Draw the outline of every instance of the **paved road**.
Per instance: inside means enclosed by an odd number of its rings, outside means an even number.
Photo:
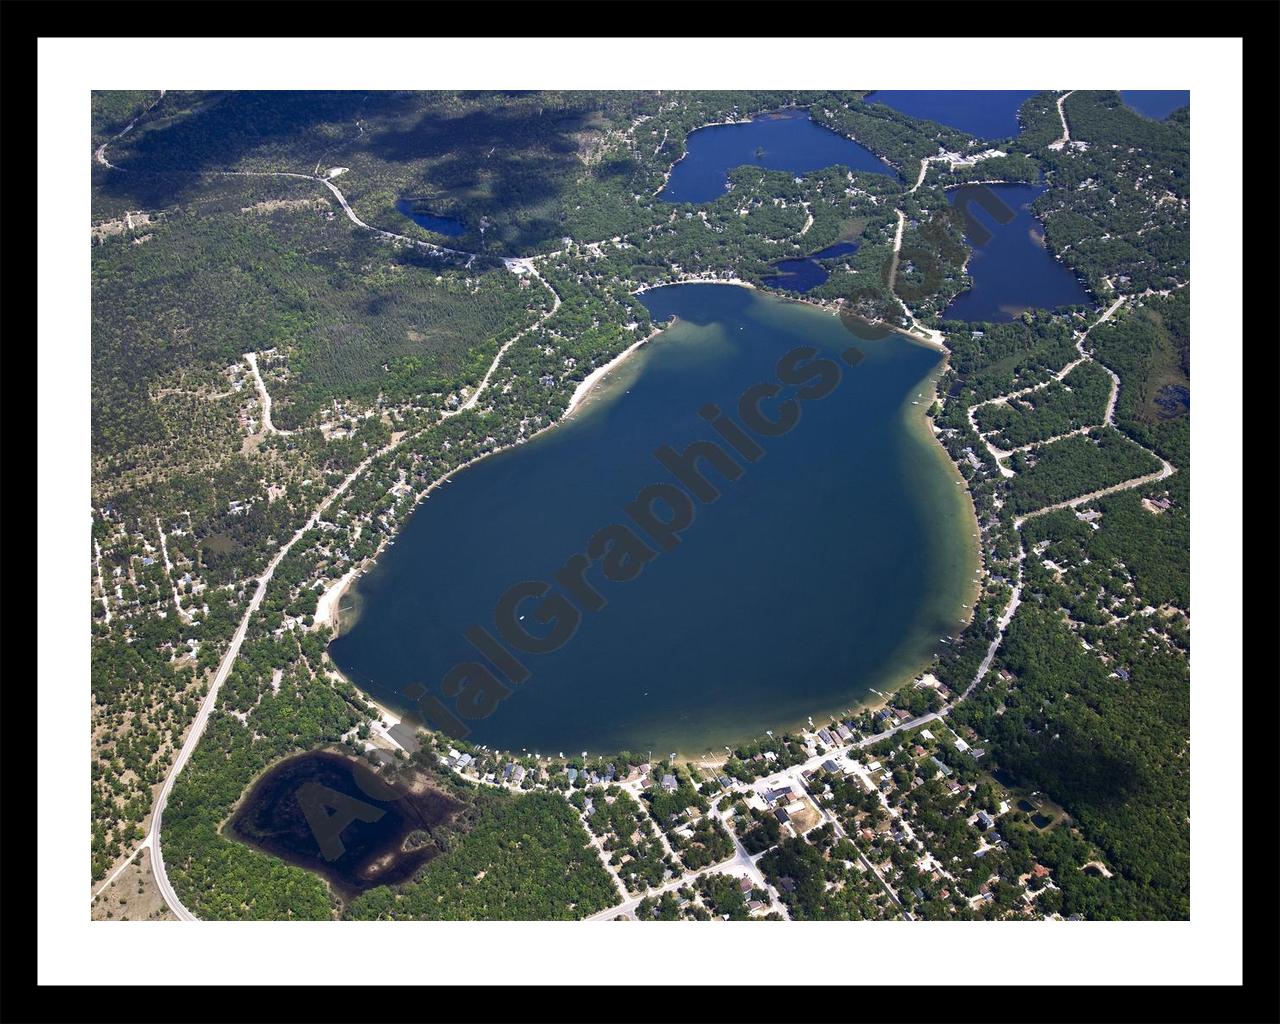
[[[658,887],[652,888],[645,893],[630,898],[623,902],[584,919],[588,921],[611,920],[619,916],[624,916],[634,918],[636,909],[643,900],[651,897],[655,898],[694,882],[703,875],[715,873],[735,873],[735,868],[745,870],[754,869],[756,875],[760,874],[748,856],[744,865],[740,858],[746,854],[739,846],[739,851],[731,858],[682,875]]]
[[[712,812],[729,834],[735,846],[736,856],[729,869],[729,873],[736,874],[740,871],[752,880],[752,884],[768,893],[773,907],[780,913],[784,920],[791,920],[788,910],[776,888],[771,885],[758,867],[758,861],[769,851],[765,850],[755,855],[750,855],[740,841],[729,820],[730,814],[727,809]],[[724,802],[731,806],[731,801],[725,796]]]
[[[153,869],[158,888],[171,910],[182,920],[197,920],[178,899],[168,878],[160,841],[163,812],[177,776],[185,766],[199,741],[215,706],[218,694],[236,660],[250,621],[261,604],[276,568],[301,536],[313,527],[324,512],[374,460],[397,446],[403,437],[368,457],[318,506],[307,521],[276,554],[258,580],[254,593],[175,760],[154,803],[151,825],[147,836],[129,857],[130,861],[143,847],[150,846],[153,854]],[[361,227],[385,237],[447,254],[475,258],[475,254],[450,249],[369,226],[356,215],[342,193],[330,179],[346,168],[335,168],[328,175],[320,177],[292,172],[262,172],[242,171],[210,172],[227,176],[287,177],[321,182],[332,192],[351,221]],[[517,333],[501,347],[474,393],[455,410],[446,411],[441,416],[451,416],[473,407],[488,385],[507,350],[519,339],[542,323],[559,308],[561,301],[557,293],[538,273],[531,260],[504,261],[510,271],[530,273],[553,294],[553,306],[533,324]],[[248,353],[246,358],[254,372],[264,410],[264,422],[270,429],[270,398],[258,372],[255,353]],[[105,157],[106,143],[95,152],[95,158],[104,166],[112,167]],[[136,117],[116,138],[123,136],[138,121]],[[156,103],[165,95],[162,89]]]
[[[135,126],[137,122],[154,108],[165,95],[166,90],[160,89],[157,98],[132,120],[126,126],[123,130],[106,142],[102,143],[94,153],[94,160],[104,167],[116,170],[120,169],[109,162],[106,156],[106,150],[109,143],[124,136]]]
[[[362,461],[320,505],[277,553],[259,578],[253,595],[175,760],[154,803],[150,829],[146,841],[150,844],[153,855],[153,872],[159,889],[167,904],[180,920],[197,920],[180,901],[168,878],[160,840],[163,812],[177,776],[185,766],[199,741],[216,704],[219,691],[234,665],[252,617],[261,604],[276,569],[292,547],[306,532],[314,527],[322,514],[339,497],[373,460],[395,445],[390,445]]]
[[[315,510],[306,522],[276,554],[260,577],[254,593],[180,750],[155,801],[150,829],[146,840],[153,852],[153,872],[159,889],[168,906],[180,920],[197,920],[181,902],[171,885],[163,858],[160,836],[164,809],[176,778],[186,764],[200,739],[215,706],[218,693],[233,667],[253,615],[261,604],[274,571],[296,542],[318,522],[319,518],[349,487],[375,459],[390,451],[405,439],[401,437],[363,460]],[[553,308],[501,347],[480,385],[466,403],[447,415],[453,415],[473,405],[487,387],[493,373],[507,350],[515,340],[536,327],[560,307],[559,296],[539,277],[555,298]]]

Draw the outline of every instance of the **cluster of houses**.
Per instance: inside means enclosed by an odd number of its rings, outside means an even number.
[[[757,790],[759,797],[770,810],[781,826],[788,827],[797,837],[819,823],[821,815],[803,790],[784,780],[779,783],[764,783]],[[801,773],[806,780],[814,775],[814,771]],[[834,761],[827,760],[835,771],[841,771]]]
[[[576,785],[580,777],[585,785],[601,785],[614,782],[617,775],[615,764],[609,763],[603,773],[570,767],[566,771],[566,775],[571,786]]]
[[[884,723],[890,726],[898,726],[912,717],[910,713],[906,710],[890,708],[886,707],[879,710],[873,716],[873,721],[879,723]]]
[[[474,761],[473,755],[466,753],[461,753],[451,747],[444,759],[447,767],[461,772]]]
[[[850,722],[840,722],[829,728],[820,728],[817,733],[819,739],[829,747],[849,742],[854,738],[854,731]]]

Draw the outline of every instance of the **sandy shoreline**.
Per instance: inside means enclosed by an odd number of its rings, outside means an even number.
[[[804,718],[780,719],[770,727],[775,735],[810,731],[807,720],[811,718],[816,726],[862,713],[898,705],[894,699],[931,671],[933,656],[930,652],[896,669],[890,669],[860,696],[812,711]],[[952,479],[963,481],[959,468],[932,428],[930,419],[925,411],[935,401],[939,400],[937,385],[948,364],[944,361],[930,375],[931,400],[916,407],[904,403],[904,410],[927,441],[928,445],[942,461]],[[966,485],[964,495],[971,536],[964,538],[966,549],[970,553],[977,580],[966,576],[966,586],[969,596],[968,621],[960,629],[961,633],[969,627],[982,592],[987,573],[980,540],[976,536],[980,531],[976,508],[970,490]],[[704,764],[726,757],[723,752],[680,749],[676,746],[677,760],[682,763]],[[915,342],[940,349],[949,355],[947,348],[895,327],[894,331]],[[840,311],[815,301],[798,299],[834,314]],[[764,738],[764,731],[754,736],[742,738],[739,742],[745,743]],[[920,415],[911,416],[913,408]]]
[[[341,599],[361,570],[361,565],[355,565],[336,581],[328,585],[318,600],[314,620],[316,626],[330,626],[337,633],[339,626],[338,607]]]
[[[664,327],[657,327],[648,335],[635,342],[609,361],[591,372],[577,387],[573,393],[561,419],[566,419],[574,413],[580,404],[594,387],[598,383],[629,356],[665,329]]]
[[[665,322],[662,326],[656,326],[650,334],[633,343],[605,364],[593,370],[575,389],[561,419],[568,418],[579,406],[593,387],[632,354],[671,325]],[[649,285],[642,285],[631,294],[638,295],[650,290],[682,284],[706,284],[727,285],[755,289],[755,284],[738,278],[711,279],[689,275],[672,281]]]
[[[935,339],[932,334],[945,337],[940,331],[933,331],[930,336],[923,336],[908,329],[882,320],[874,320],[851,313],[832,300],[819,300],[791,294],[779,294],[786,300],[810,305],[834,316],[847,315],[870,327],[882,328],[901,335],[913,341],[943,352],[949,356],[950,351],[944,342]]]
[[[889,705],[896,694],[928,670],[931,655],[911,671],[891,673],[896,681],[882,681],[883,692],[869,692],[839,708],[817,710],[810,716],[816,722]],[[526,442],[560,424],[578,409],[592,389],[627,358],[671,325],[667,322],[632,344],[606,363],[592,371],[576,388],[565,411],[560,417],[524,438]],[[338,625],[338,603],[362,569],[372,564],[386,549],[386,537],[373,556],[327,587],[318,604],[315,618],[316,624]],[[337,668],[330,657],[328,670],[349,684],[368,702],[379,709],[385,728],[398,724],[403,716],[371,696]],[[493,454],[516,446],[512,443],[490,450],[459,465],[429,485],[415,498],[414,509],[437,488],[446,484],[456,474]],[[658,284],[640,286],[633,294],[678,284],[694,283],[726,285],[756,289],[754,284],[737,278],[713,280],[689,277]],[[860,321],[898,333],[912,341],[940,350],[949,357],[950,352],[945,343],[921,336],[900,326],[858,317]],[[930,428],[927,416],[921,416],[921,427],[938,454],[948,465],[954,475],[963,479],[950,455]],[[813,306],[835,316],[845,312],[837,304],[789,295],[778,297]],[[708,751],[695,752],[676,749],[678,760],[687,763],[707,760]],[[806,727],[807,722],[796,721],[773,725],[774,732],[797,731]],[[973,541],[979,575],[985,572],[979,543]],[[938,397],[935,385],[947,365],[945,360],[932,377],[935,401]],[[967,487],[969,511],[976,531],[978,517]],[[974,583],[973,606],[981,590],[981,583]],[[398,746],[389,735],[388,740]]]
[[[682,284],[712,284],[729,285],[753,289],[757,287],[752,283],[735,277],[723,278],[711,278],[694,275],[681,275],[671,280],[653,284],[643,284],[631,294],[638,295],[650,290]]]

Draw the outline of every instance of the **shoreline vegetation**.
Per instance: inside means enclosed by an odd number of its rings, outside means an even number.
[[[611,360],[592,371],[577,387],[571,396],[567,407],[557,423],[569,418],[586,399],[591,391],[632,354],[637,351],[674,323],[670,322],[657,328],[625,349]]]
[[[314,620],[316,626],[327,626],[333,630],[336,637],[340,632],[340,602],[366,565],[361,563],[354,566],[341,577],[327,586],[318,599]]]

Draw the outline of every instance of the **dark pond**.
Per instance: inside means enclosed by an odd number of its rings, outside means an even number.
[[[1189,412],[1190,398],[1189,389],[1185,386],[1169,384],[1159,389],[1154,398],[1155,403],[1159,409],[1162,418],[1171,418]]]
[[[840,242],[807,257],[777,261],[773,266],[777,275],[761,279],[766,286],[798,292],[807,292],[825,282],[830,275],[830,264],[824,261],[833,261],[842,256],[849,255],[857,251],[858,244],[850,242]]]
[[[238,840],[324,876],[344,900],[375,886],[404,882],[440,851],[431,841],[407,851],[404,842],[412,834],[447,822],[462,805],[447,795],[423,784],[413,793],[399,784],[393,789],[362,762],[333,753],[315,752],[288,759],[269,770],[253,787],[227,827]]]
[[[692,132],[686,141],[686,153],[675,165],[659,198],[664,201],[702,203],[715,200],[726,191],[729,170],[744,165],[752,165],[774,170],[788,171],[798,175],[840,164],[856,171],[866,171],[897,176],[895,171],[863,146],[813,122],[806,110],[788,110],[758,117],[751,122],[703,127]]]
[[[1120,95],[1126,105],[1143,116],[1157,120],[1164,120],[1175,110],[1190,105],[1190,90],[1121,90]]]
[[[437,216],[414,208],[415,200],[402,199],[397,202],[397,209],[416,223],[425,228],[436,233],[452,237],[456,237],[465,233],[466,228],[465,224],[456,218]]]
[[[966,270],[973,282],[972,287],[956,297],[943,313],[944,320],[1008,322],[1029,308],[1051,309],[1072,305],[1094,305],[1089,295],[1074,273],[1045,249],[1042,224],[1031,211],[1031,203],[1045,190],[1043,185],[998,185],[961,186],[948,190],[948,201],[966,210],[967,241],[974,248]],[[986,207],[996,205],[994,213]]]
[[[909,116],[933,121],[971,134],[982,139],[1002,139],[1017,135],[1020,129],[1016,114],[1023,103],[1035,94],[1036,90],[877,90],[866,96],[866,102],[883,104]]]

